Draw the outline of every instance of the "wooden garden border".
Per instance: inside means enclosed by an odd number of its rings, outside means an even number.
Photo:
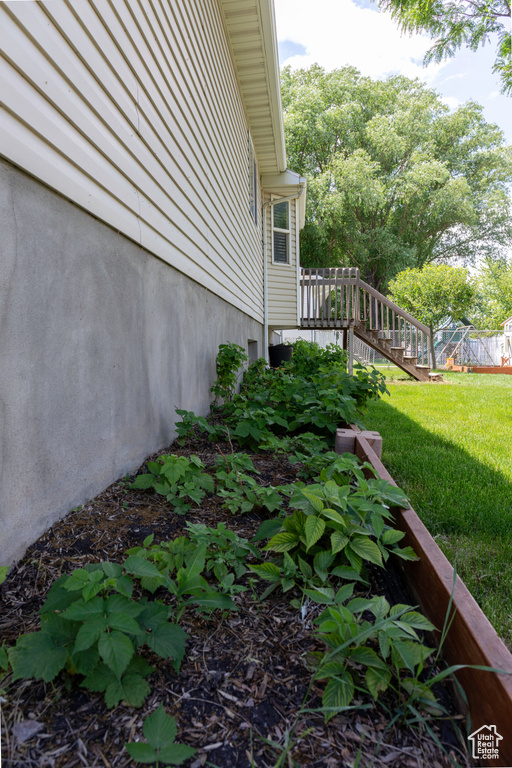
[[[499,743],[499,758],[485,760],[480,764],[490,766],[512,766],[512,656],[461,579],[457,575],[453,599],[453,620],[443,646],[443,656],[449,664],[485,665],[509,673],[501,674],[471,669],[464,669],[456,673],[468,699],[471,732],[492,724],[503,738]],[[454,584],[454,570],[412,507],[405,510],[395,508],[396,526],[406,534],[402,544],[412,546],[420,560],[413,562],[399,561],[408,587],[424,613],[437,628],[442,629]],[[397,486],[367,438],[372,438],[376,449],[380,453],[381,442],[377,439],[378,433],[364,433],[353,425],[351,429],[338,430],[336,450],[340,453],[348,449],[349,431],[353,436],[353,452],[362,460],[369,462],[381,478]]]

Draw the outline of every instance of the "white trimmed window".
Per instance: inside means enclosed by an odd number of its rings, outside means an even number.
[[[289,201],[277,203],[272,206],[272,257],[273,263],[280,264],[290,264],[290,212]]]
[[[249,161],[249,205],[251,216],[255,224],[257,223],[258,180],[257,166],[255,153],[250,133],[248,133]]]

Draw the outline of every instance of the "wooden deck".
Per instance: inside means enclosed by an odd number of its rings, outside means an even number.
[[[330,330],[341,329],[352,332],[372,348],[418,380],[428,380],[430,331],[426,326],[361,279],[358,268],[301,269],[300,289],[301,312],[300,327],[306,329]]]

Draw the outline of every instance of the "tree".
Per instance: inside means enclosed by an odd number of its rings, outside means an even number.
[[[480,328],[499,329],[502,323],[512,315],[512,263],[503,258],[498,260],[486,260],[483,264],[477,277],[477,289],[475,318]]]
[[[451,113],[438,95],[420,82],[399,76],[376,82],[349,67],[327,73],[318,65],[294,72],[287,68],[282,71],[283,104],[289,166],[309,178],[306,224],[300,240],[303,266],[358,266],[364,279],[381,291],[400,270],[454,257],[471,261],[476,254],[494,256],[512,242],[511,203],[506,184],[512,180],[512,156],[498,127],[484,121],[481,107],[471,102]]]
[[[420,0],[379,0],[379,6],[390,11],[393,18],[397,20],[402,30],[409,32],[425,32],[435,39],[435,43],[425,56],[424,62],[437,61],[454,56],[455,52],[464,45],[474,51],[492,38],[497,38],[497,50],[493,71],[501,77],[502,92],[508,94],[512,92],[511,30],[511,6],[509,0]]]
[[[442,264],[429,264],[420,269],[408,269],[398,274],[389,286],[390,298],[430,328],[431,337],[431,352],[433,368],[436,368],[436,362],[434,344],[434,333],[451,318],[458,319],[470,311],[475,299],[475,289],[466,269]]]

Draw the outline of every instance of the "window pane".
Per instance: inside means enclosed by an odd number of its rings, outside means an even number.
[[[289,263],[288,252],[288,236],[286,233],[274,231],[273,236],[274,252],[273,254],[274,262],[286,264]]]
[[[284,202],[282,203],[278,203],[273,206],[273,213],[274,217],[273,222],[275,228],[284,229],[289,230],[288,217],[288,202]]]

